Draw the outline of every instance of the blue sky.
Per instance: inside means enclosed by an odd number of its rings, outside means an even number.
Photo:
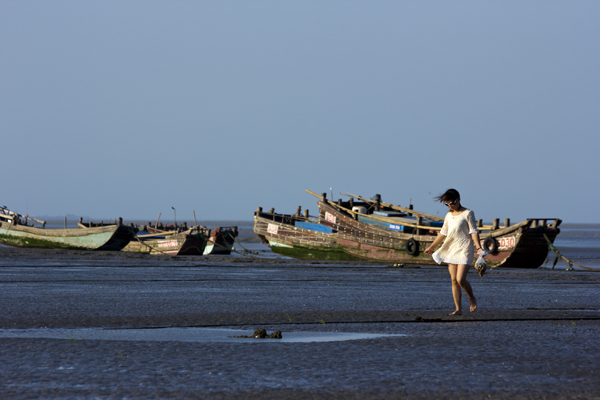
[[[560,217],[566,222],[600,222],[598,181],[600,138],[600,52],[600,3],[592,1],[377,1],[85,1],[56,1],[0,1],[0,138],[2,142],[0,204],[23,214],[53,216],[78,215],[96,218],[155,219],[159,212],[169,216],[175,206],[178,218],[191,220],[193,209],[201,220],[249,220],[258,206],[292,214],[299,205],[316,213],[316,199],[304,192],[349,192],[369,197],[379,192],[384,200],[442,216],[446,210],[431,199],[451,186],[461,191],[463,203],[487,222],[494,218]]]

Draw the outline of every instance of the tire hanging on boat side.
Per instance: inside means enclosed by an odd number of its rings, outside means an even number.
[[[406,251],[409,255],[414,256],[418,254],[419,246],[418,242],[412,238],[410,238],[406,243]]]
[[[490,236],[484,242],[484,247],[490,254],[492,253],[496,253],[498,249],[498,242],[495,238]]]

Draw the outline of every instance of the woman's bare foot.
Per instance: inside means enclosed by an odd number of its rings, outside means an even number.
[[[447,315],[450,315],[448,316],[457,315],[462,315],[462,311],[461,310],[457,310],[453,312]]]
[[[475,298],[471,299],[470,300],[470,312],[472,313],[476,311],[477,307],[477,303]]]

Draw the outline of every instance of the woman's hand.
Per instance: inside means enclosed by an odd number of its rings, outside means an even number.
[[[430,244],[424,251],[425,254],[429,254],[428,255],[433,253],[435,248],[439,246],[444,240],[446,236],[439,233],[433,243]]]

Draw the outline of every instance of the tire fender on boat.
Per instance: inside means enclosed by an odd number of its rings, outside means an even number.
[[[490,236],[484,242],[484,247],[490,254],[492,253],[496,253],[498,249],[498,242],[495,238]]]
[[[406,243],[406,251],[409,255],[414,256],[418,254],[419,248],[419,244],[414,238],[410,238]]]

